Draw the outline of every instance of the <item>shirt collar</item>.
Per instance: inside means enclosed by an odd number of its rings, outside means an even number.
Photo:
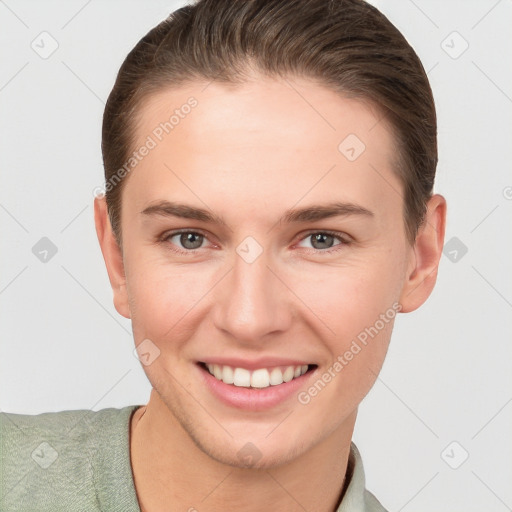
[[[120,410],[115,420],[105,421],[102,430],[102,438],[104,442],[99,445],[95,459],[95,475],[102,475],[95,482],[97,500],[102,510],[130,512],[140,512],[138,504],[131,467],[129,434],[131,416],[140,405],[126,407]],[[344,494],[336,512],[387,512],[373,495],[365,487],[365,476],[361,456],[355,444],[351,443],[345,478]]]
[[[345,478],[349,480],[348,485],[345,486],[346,490],[339,506],[336,512],[387,512],[374,496],[370,492],[366,490],[365,476],[361,457],[359,451],[353,442],[351,445]]]

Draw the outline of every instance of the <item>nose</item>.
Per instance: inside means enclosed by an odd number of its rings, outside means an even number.
[[[216,327],[233,338],[240,344],[254,345],[269,339],[269,336],[284,332],[290,328],[293,315],[293,306],[291,302],[291,295],[281,279],[277,278],[278,273],[264,251],[254,262],[248,262],[235,253],[233,267],[216,289],[214,312],[214,322]]]

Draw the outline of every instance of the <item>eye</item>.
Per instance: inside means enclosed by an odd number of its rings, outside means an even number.
[[[201,248],[206,239],[206,237],[200,233],[193,231],[184,231],[180,232],[167,234],[162,240],[169,242],[174,245],[178,246],[178,251],[181,249],[185,249],[187,251],[192,251]]]
[[[306,235],[306,237],[301,240],[298,245],[301,247],[311,248],[319,251],[326,252],[334,247],[341,245],[346,245],[349,243],[344,237],[339,234],[331,232],[313,232]],[[303,245],[308,243],[311,245]]]
[[[297,245],[304,248],[319,252],[329,253],[337,250],[350,243],[342,234],[334,232],[324,231],[312,232],[303,237]],[[196,231],[180,231],[164,234],[160,239],[162,242],[169,243],[173,251],[180,253],[189,253],[203,248],[208,241],[207,237],[201,233]]]

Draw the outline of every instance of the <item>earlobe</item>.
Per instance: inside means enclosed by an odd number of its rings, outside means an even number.
[[[442,252],[444,242],[446,219],[446,202],[443,196],[435,193],[427,203],[427,211],[424,222],[418,231],[411,256],[411,263],[406,276],[400,299],[401,311],[406,312],[413,311],[422,305],[430,295],[436,283],[438,267]]]
[[[114,306],[119,313],[126,318],[130,318],[129,302],[125,282],[126,282],[122,252],[113,233],[109,217],[105,197],[100,198],[96,197],[94,203],[95,226],[97,234],[113,293]]]

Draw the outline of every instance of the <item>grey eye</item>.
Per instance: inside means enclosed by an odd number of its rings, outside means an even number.
[[[194,232],[185,232],[176,234],[169,238],[170,241],[179,236],[179,243],[183,248],[191,250],[200,248],[204,241],[204,236],[198,233]]]
[[[302,240],[301,243],[302,244],[309,242],[309,244],[301,246],[305,247],[311,247],[318,250],[325,249],[329,249],[342,242],[334,243],[339,238],[335,236],[328,233],[318,232],[309,235]]]
[[[312,246],[316,249],[322,249],[329,248],[333,246],[334,238],[332,235],[325,233],[318,233],[316,234],[310,235],[311,239]]]

